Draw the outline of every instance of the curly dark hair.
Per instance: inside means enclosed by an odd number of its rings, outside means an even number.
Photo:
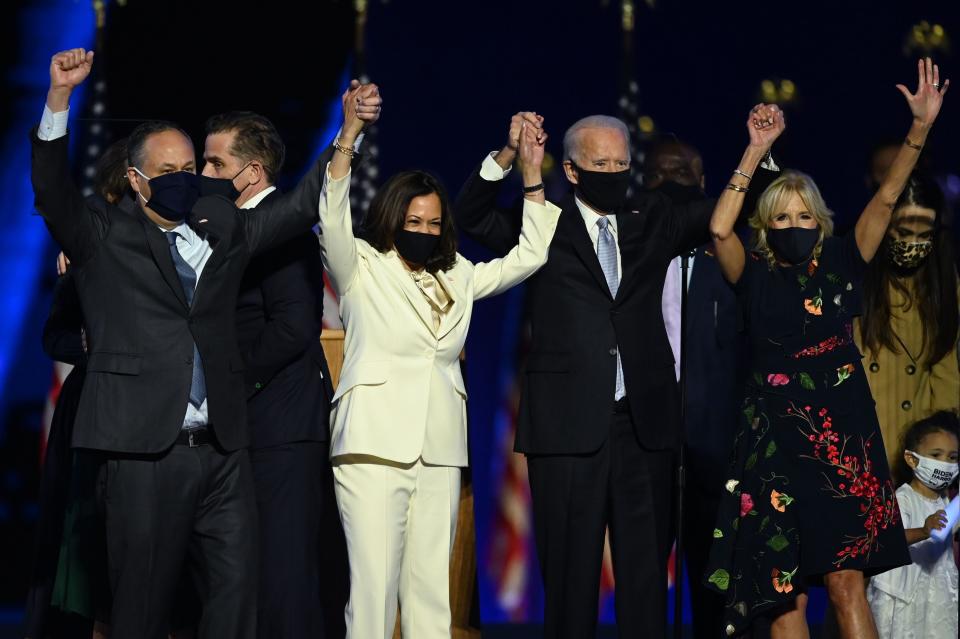
[[[953,410],[941,410],[923,419],[916,421],[907,429],[902,438],[901,446],[892,471],[897,486],[912,480],[913,472],[904,459],[904,452],[908,450],[915,451],[917,447],[925,437],[933,433],[941,432],[952,434],[960,440],[960,416]]]
[[[431,273],[448,270],[456,264],[457,240],[448,196],[441,182],[434,176],[424,171],[415,170],[401,172],[390,178],[376,193],[364,218],[361,227],[361,236],[380,252],[385,253],[394,248],[394,239],[397,232],[403,228],[407,212],[412,200],[417,197],[436,193],[441,203],[441,227],[440,238],[434,251],[425,264],[425,269]]]
[[[122,138],[112,143],[97,160],[93,179],[94,191],[112,204],[119,202],[130,190],[126,172],[127,166],[127,138]]]
[[[957,277],[949,231],[943,228],[942,222],[947,206],[943,192],[931,177],[915,172],[910,177],[894,208],[894,212],[911,205],[932,209],[935,213],[933,251],[922,264],[905,278],[886,256],[891,237],[885,236],[876,256],[870,263],[864,279],[864,311],[861,321],[861,338],[866,349],[875,357],[883,347],[897,354],[900,349],[891,327],[890,286],[898,289],[912,304],[916,304],[923,328],[924,338],[923,353],[925,366],[929,369],[952,351],[958,335],[958,318]]]

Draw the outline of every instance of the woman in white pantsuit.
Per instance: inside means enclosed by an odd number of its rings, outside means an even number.
[[[358,94],[345,96],[345,120],[333,159],[328,166],[320,201],[320,238],[323,260],[339,298],[345,333],[345,360],[331,415],[331,450],[336,494],[349,552],[351,591],[345,615],[348,639],[391,638],[399,600],[403,637],[421,639],[450,636],[449,565],[458,508],[461,467],[467,466],[466,393],[459,366],[474,301],[503,291],[531,276],[545,261],[561,209],[545,201],[540,172],[546,136],[538,125],[527,125],[517,140],[524,166],[525,202],[519,244],[504,258],[476,265],[456,253],[456,237],[447,197],[440,184],[430,175],[416,170],[395,175],[378,192],[364,221],[365,240],[353,237],[349,198],[350,158],[363,113],[357,116]]]

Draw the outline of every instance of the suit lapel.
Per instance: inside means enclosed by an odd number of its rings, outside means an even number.
[[[177,273],[170,252],[170,247],[164,233],[145,216],[141,213],[141,220],[148,246],[163,277],[179,301],[185,308],[189,308],[183,289],[183,286]]]
[[[448,334],[458,325],[466,310],[466,305],[463,300],[464,296],[462,291],[462,287],[458,286],[459,283],[450,278],[447,273],[440,271],[434,276],[443,282],[442,283],[453,302],[449,310],[441,319],[440,330],[437,339],[441,339]]]
[[[606,279],[582,217],[574,199],[569,197],[563,208],[558,224],[563,230],[564,234],[570,241],[576,253],[602,289],[610,297],[610,292]]]
[[[641,235],[639,231],[640,216],[635,213],[617,214],[618,246],[620,253],[621,272],[620,285],[618,289],[617,299],[621,299],[635,279],[640,262],[639,255],[639,249],[641,242]]]
[[[388,262],[386,271],[403,293],[403,294],[427,329],[433,334],[433,321],[430,307],[422,292],[416,285],[395,251],[392,251],[386,254],[382,254],[382,259]]]

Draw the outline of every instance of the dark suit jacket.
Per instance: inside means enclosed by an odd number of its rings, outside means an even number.
[[[228,451],[249,446],[243,361],[237,346],[234,312],[241,278],[251,256],[308,230],[316,221],[323,157],[294,191],[260,208],[256,213],[237,210],[233,203],[219,196],[200,198],[191,215],[192,225],[209,238],[213,251],[198,281],[192,306],[188,306],[163,233],[142,212],[133,216],[112,205],[101,211],[87,206],[72,181],[68,161],[68,135],[52,141],[42,141],[33,134],[32,175],[36,206],[53,235],[71,259],[85,321],[89,349],[88,371],[76,420],[73,446],[125,453],[158,453],[172,446],[180,431],[191,384],[193,343],[197,345],[203,359],[208,399],[209,421],[221,446]]]
[[[611,297],[593,246],[572,195],[562,201],[562,211],[546,265],[528,281],[528,304],[533,335],[521,397],[515,450],[529,454],[579,454],[597,451],[607,438],[614,399],[617,347],[621,356],[625,384],[638,439],[648,449],[667,449],[679,445],[679,393],[673,367],[673,357],[662,318],[661,301],[666,270],[672,257],[706,241],[713,200],[676,206],[660,193],[645,193],[636,200],[637,211],[617,215],[618,240],[621,257],[621,281],[616,299]],[[516,243],[521,220],[518,213],[497,210],[494,203],[501,183],[484,181],[476,170],[464,186],[455,206],[456,222],[469,236],[501,255]]]
[[[323,270],[317,237],[311,230],[253,258],[242,281],[237,303],[237,337],[246,368],[245,377],[252,448],[260,448],[301,441],[326,441],[329,433],[329,406],[333,391],[326,360],[318,338],[322,327]],[[275,190],[253,210],[255,216],[264,204],[282,196]]]

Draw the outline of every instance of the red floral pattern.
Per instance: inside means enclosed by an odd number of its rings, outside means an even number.
[[[805,348],[791,355],[792,358],[797,359],[811,357],[815,357],[834,350],[840,347],[847,346],[853,342],[852,330],[852,324],[848,323],[844,325],[844,334],[832,336],[816,345]]]
[[[833,563],[839,568],[847,559],[862,556],[868,556],[875,546],[880,531],[899,524],[900,518],[892,482],[889,478],[882,482],[873,474],[869,453],[873,443],[873,433],[865,439],[860,438],[859,451],[851,450],[856,444],[851,445],[852,436],[841,436],[833,430],[832,418],[827,408],[821,408],[814,416],[811,412],[811,406],[798,407],[793,403],[786,413],[804,422],[797,428],[813,445],[812,455],[801,456],[819,461],[826,467],[822,474],[825,481],[823,490],[838,499],[857,499],[862,502],[859,507],[865,533],[857,536],[848,536],[846,545],[837,552]]]

